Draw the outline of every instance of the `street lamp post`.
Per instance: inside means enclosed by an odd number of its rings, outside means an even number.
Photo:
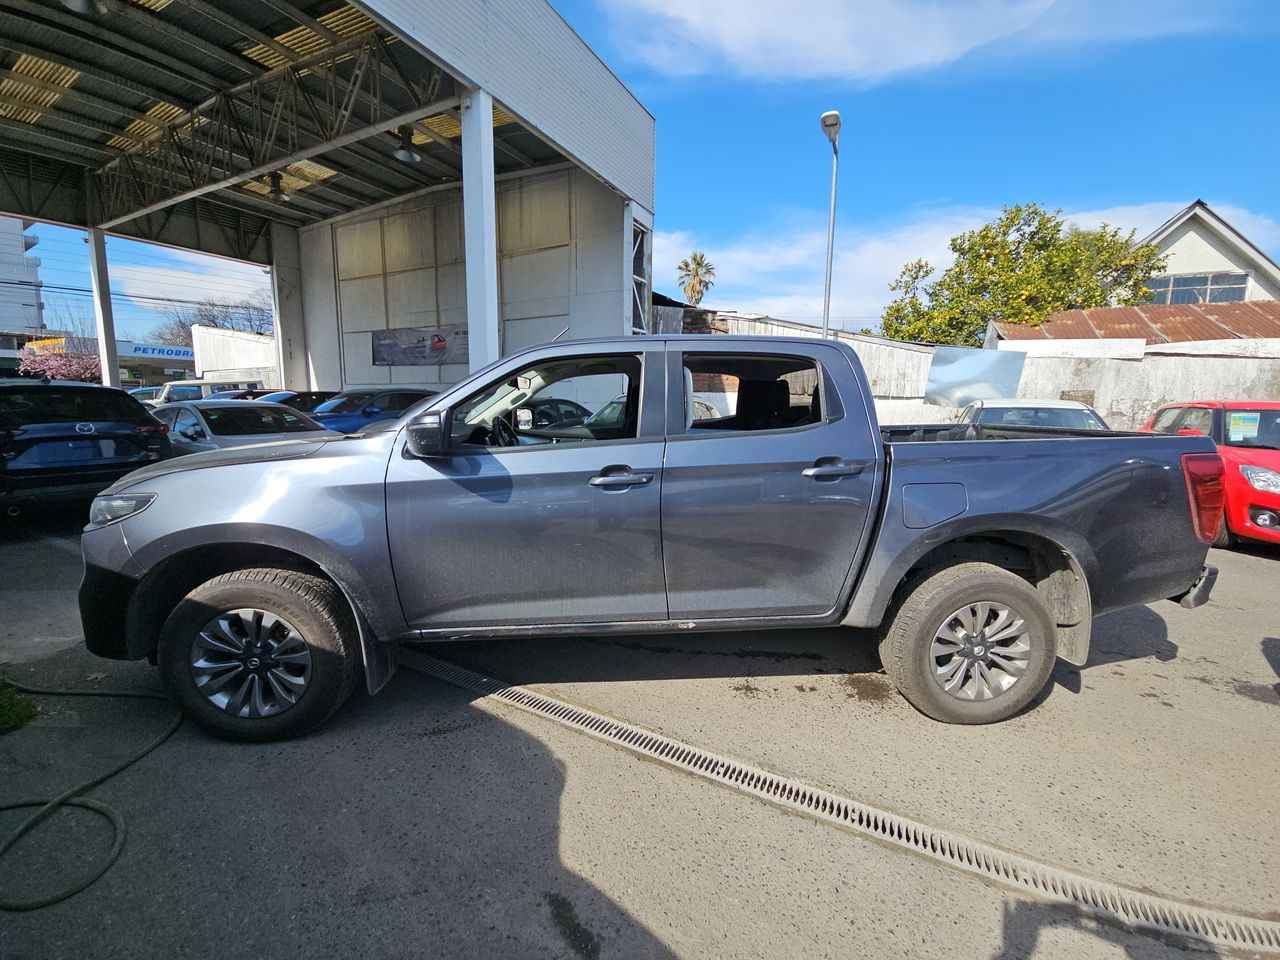
[[[839,111],[828,111],[821,115],[821,126],[832,146],[833,156],[827,253],[822,330],[822,337],[826,339],[829,335],[829,323],[831,288],[837,185],[838,151],[838,139],[841,123]]]

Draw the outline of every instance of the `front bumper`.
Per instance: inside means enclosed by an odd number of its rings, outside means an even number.
[[[1229,491],[1226,509],[1226,521],[1229,530],[1238,536],[1248,539],[1280,544],[1280,526],[1264,526],[1254,521],[1264,511],[1274,516],[1280,516],[1280,495],[1257,490],[1250,485]]]
[[[1192,609],[1200,606],[1207,602],[1218,575],[1218,567],[1211,565],[1205,565],[1197,579],[1185,593],[1171,598],[1185,608]]]
[[[85,531],[81,540],[85,568],[77,596],[85,644],[90,652],[108,659],[138,659],[128,648],[126,623],[128,609],[138,583],[137,576],[140,572],[128,549],[121,523]]]

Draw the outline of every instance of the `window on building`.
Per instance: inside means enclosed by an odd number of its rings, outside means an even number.
[[[1147,280],[1145,284],[1152,292],[1148,302],[1155,304],[1183,304],[1212,303],[1244,301],[1248,278],[1246,273],[1222,273],[1156,277]]]
[[[644,334],[649,332],[649,308],[650,304],[649,283],[649,231],[637,225],[633,231],[632,264],[633,281],[632,316],[632,333]]]

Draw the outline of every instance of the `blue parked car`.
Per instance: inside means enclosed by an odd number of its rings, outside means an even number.
[[[438,391],[407,388],[366,388],[346,391],[316,407],[310,414],[313,419],[327,429],[348,433],[358,433],[368,424],[384,420],[397,420],[404,411],[422,400],[435,395]]]

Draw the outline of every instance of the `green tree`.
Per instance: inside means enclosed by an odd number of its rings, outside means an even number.
[[[981,227],[952,238],[949,245],[956,261],[935,278],[933,266],[921,258],[908,263],[889,288],[899,294],[884,310],[880,333],[890,338],[972,346],[980,345],[989,320],[1036,325],[1060,310],[1141,303],[1150,293],[1144,282],[1166,266],[1155,244],[1139,244],[1132,229],[1126,234],[1106,224],[1092,231],[1067,226],[1059,211],[1050,212],[1033,203],[1005,208],[999,217]]]
[[[678,275],[677,280],[681,284],[686,302],[693,306],[697,306],[709,288],[713,286],[716,273],[714,265],[709,261],[704,253],[694,251],[689,257],[682,260],[677,266]]]

